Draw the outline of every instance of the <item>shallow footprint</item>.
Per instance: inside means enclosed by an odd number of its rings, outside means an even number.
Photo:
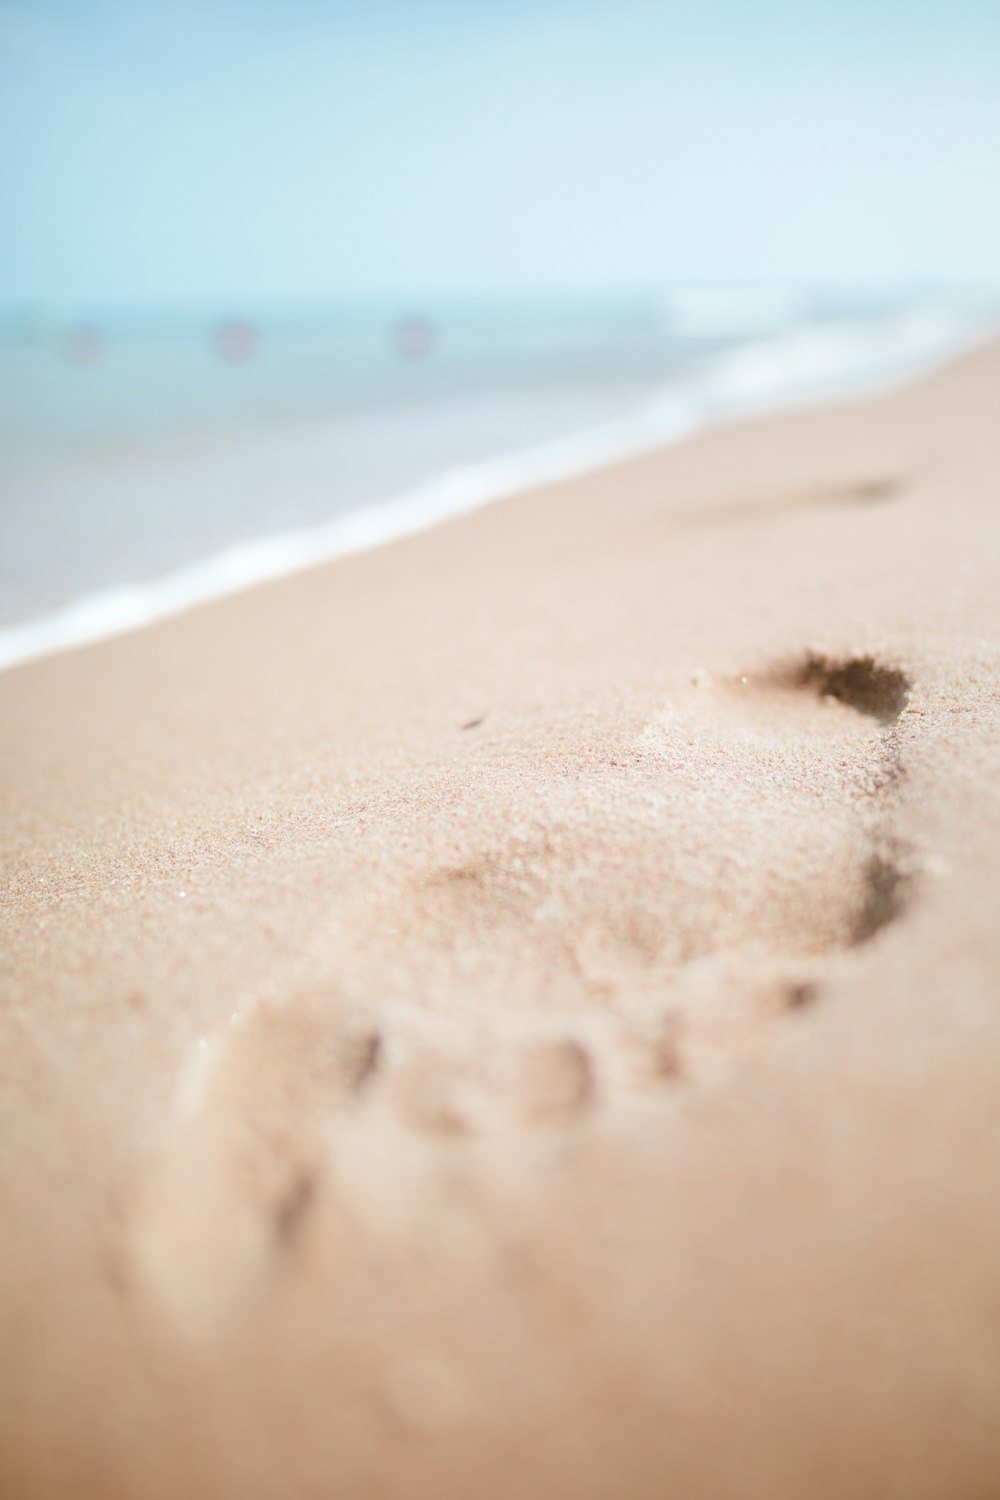
[[[489,765],[427,802],[417,853],[372,880],[344,955],[354,995],[398,998],[377,1024],[351,1013],[331,988],[258,1009],[195,1048],[182,1074],[170,1131],[133,1195],[126,1233],[128,1259],[146,1286],[188,1332],[216,1330],[298,1250],[318,1203],[329,1202],[333,1139],[419,1143],[415,1172],[433,1172],[448,1153],[513,1130],[565,1131],[619,1101],[698,1080],[816,988],[824,957],[870,940],[904,910],[908,887],[893,824],[902,764],[898,722],[911,688],[903,669],[866,653],[841,655],[809,650],[758,673],[691,684],[628,744],[505,778]],[[397,801],[365,815],[380,848],[404,849],[412,832]]]

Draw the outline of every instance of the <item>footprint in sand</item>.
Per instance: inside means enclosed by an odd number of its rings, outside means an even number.
[[[176,1121],[132,1197],[123,1239],[128,1264],[189,1332],[216,1327],[297,1251],[317,1206],[344,1189],[344,1163],[390,1133],[393,1151],[416,1149],[418,1175],[464,1142],[469,1149],[506,1131],[552,1132],[599,1116],[608,1107],[666,1098],[676,1080],[693,1080],[741,1048],[769,1018],[815,999],[829,957],[869,941],[904,908],[908,879],[895,824],[901,778],[901,724],[911,685],[901,669],[864,653],[839,657],[813,651],[735,679],[698,681],[613,755],[585,753],[489,782],[498,820],[488,839],[469,845],[476,778],[442,799],[416,856],[359,915],[348,990],[378,999],[354,1014],[333,988],[257,1009],[196,1049],[179,1087]],[[383,843],[397,831],[398,805],[373,823]]]

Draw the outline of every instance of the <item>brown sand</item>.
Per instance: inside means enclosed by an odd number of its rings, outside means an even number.
[[[739,425],[103,645],[11,672],[0,683],[5,896],[0,1021],[0,1491],[5,1497],[208,1497],[487,1497],[987,1497],[1000,1491],[1000,353],[990,348],[896,395]]]

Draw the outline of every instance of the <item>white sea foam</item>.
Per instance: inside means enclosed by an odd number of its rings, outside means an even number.
[[[0,630],[0,671],[38,657],[119,635],[267,581],[404,537],[527,489],[582,474],[680,440],[711,424],[761,411],[885,388],[900,383],[988,336],[982,321],[944,311],[922,310],[888,319],[806,326],[781,336],[739,346],[699,366],[689,377],[629,416],[573,436],[474,466],[449,470],[430,482],[391,499],[341,513],[325,524],[243,541],[219,553],[142,584],[108,589],[82,598],[54,613]]]

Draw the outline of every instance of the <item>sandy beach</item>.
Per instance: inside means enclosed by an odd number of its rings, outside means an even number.
[[[746,421],[82,650],[0,675],[3,896],[0,966],[0,1493],[20,1497],[467,1500],[983,1497],[1000,1493],[1000,436],[1000,347],[990,345],[893,393]]]

